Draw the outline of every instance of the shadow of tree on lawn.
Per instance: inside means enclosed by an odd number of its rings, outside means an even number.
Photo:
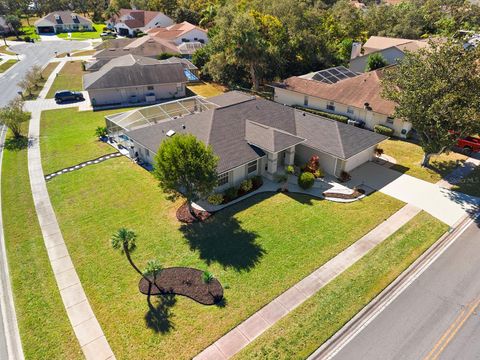
[[[199,252],[200,258],[210,265],[213,262],[217,262],[226,268],[232,268],[238,271],[249,271],[259,262],[265,253],[265,250],[255,241],[258,235],[254,232],[243,229],[240,221],[233,217],[235,213],[245,210],[256,202],[264,200],[264,196],[254,196],[219,212],[204,222],[182,225],[180,229],[189,244],[191,250]]]
[[[19,136],[21,137],[13,137],[6,139],[4,143],[4,147],[6,150],[13,151],[19,151],[25,149],[29,146],[29,140],[28,138],[24,136]]]
[[[154,297],[152,302],[152,297],[148,297],[147,301],[149,309],[145,315],[145,322],[148,328],[152,329],[157,333],[165,334],[171,331],[174,327],[171,319],[172,315],[171,308],[176,304],[176,299],[174,294],[169,294],[160,296]]]

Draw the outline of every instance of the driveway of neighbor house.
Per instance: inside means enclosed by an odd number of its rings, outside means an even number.
[[[446,189],[439,186],[393,170],[384,167],[371,162],[367,162],[351,172],[352,180],[348,183],[352,186],[356,186],[364,184],[381,192],[405,202],[416,206],[424,210],[450,226],[454,225],[463,217],[474,211],[480,204],[480,199],[475,197]]]

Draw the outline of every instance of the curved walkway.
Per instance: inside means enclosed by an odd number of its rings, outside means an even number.
[[[82,350],[87,360],[98,360],[115,359],[114,355],[86,296],[79,278],[70,257],[60,229],[50,200],[42,167],[39,139],[40,131],[40,119],[42,107],[29,109],[32,113],[29,130],[28,168],[33,198],[39,222],[52,269],[69,319]],[[49,77],[47,84],[51,84],[51,80],[61,68],[61,64]],[[48,86],[42,91],[42,95],[48,92]]]
[[[1,311],[0,322],[0,358],[5,359],[20,360],[24,359],[17,321],[13,298],[9,273],[3,229],[1,198],[1,190],[0,192],[0,307]],[[7,130],[5,126],[0,126],[0,184],[1,182],[1,177],[3,153],[3,146]]]

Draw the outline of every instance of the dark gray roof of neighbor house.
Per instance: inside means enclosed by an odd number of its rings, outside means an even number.
[[[221,107],[227,106],[240,103],[245,101],[249,101],[255,99],[255,96],[249,95],[245,93],[238,91],[230,91],[219,95],[208,98],[208,101],[213,103]]]
[[[112,59],[97,71],[83,75],[84,90],[115,88],[119,87],[148,85],[174,83],[186,83],[187,79],[185,75],[183,65],[178,63],[170,64],[165,64],[154,59],[132,55],[128,55]]]
[[[167,121],[130,131],[126,133],[131,139],[147,148],[153,152],[157,151],[160,144],[166,137],[166,133],[170,130],[180,133],[189,133],[195,135],[198,139],[211,146],[220,159],[217,170],[219,174],[256,159],[264,155],[264,151],[279,151],[302,142],[306,145],[341,159],[347,159],[379,143],[387,138],[382,135],[301,111],[270,101],[251,97],[242,93],[227,93],[218,97],[223,101],[235,99],[244,101]],[[252,128],[253,123],[263,125],[269,138],[262,141],[260,131]],[[249,143],[248,138],[253,139],[258,143]],[[247,96],[251,99],[246,100]]]
[[[111,60],[109,59],[101,59],[91,62],[86,62],[85,65],[85,70],[88,71],[97,71],[107,63]]]
[[[65,24],[63,25],[84,24],[92,24],[92,21],[71,11],[56,11],[48,14],[35,22],[35,25],[40,22],[44,20],[51,22],[53,24],[60,25]],[[58,15],[58,18],[55,16]]]
[[[275,128],[254,122],[255,121],[246,120],[245,125],[245,138],[248,143],[256,146],[269,152],[278,152],[305,141],[305,139],[279,130]]]
[[[191,70],[198,70],[198,67],[197,67],[190,61],[188,59],[176,57],[177,56],[172,56],[172,57],[162,60],[159,61],[162,63],[181,63],[186,69]]]

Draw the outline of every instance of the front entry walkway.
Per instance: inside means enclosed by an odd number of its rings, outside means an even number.
[[[422,209],[450,226],[454,225],[464,217],[478,210],[480,203],[480,199],[475,197],[443,188],[437,184],[433,184],[370,162],[364,164],[351,172],[352,178],[350,182],[353,185],[364,184],[385,194]]]
[[[260,310],[212,344],[194,358],[194,360],[224,360],[230,358],[275,324],[275,323],[316,293],[352,265],[359,260],[372,249],[390,236],[418,214],[422,210],[411,205],[406,205],[370,232],[329,261],[279,296]]]

